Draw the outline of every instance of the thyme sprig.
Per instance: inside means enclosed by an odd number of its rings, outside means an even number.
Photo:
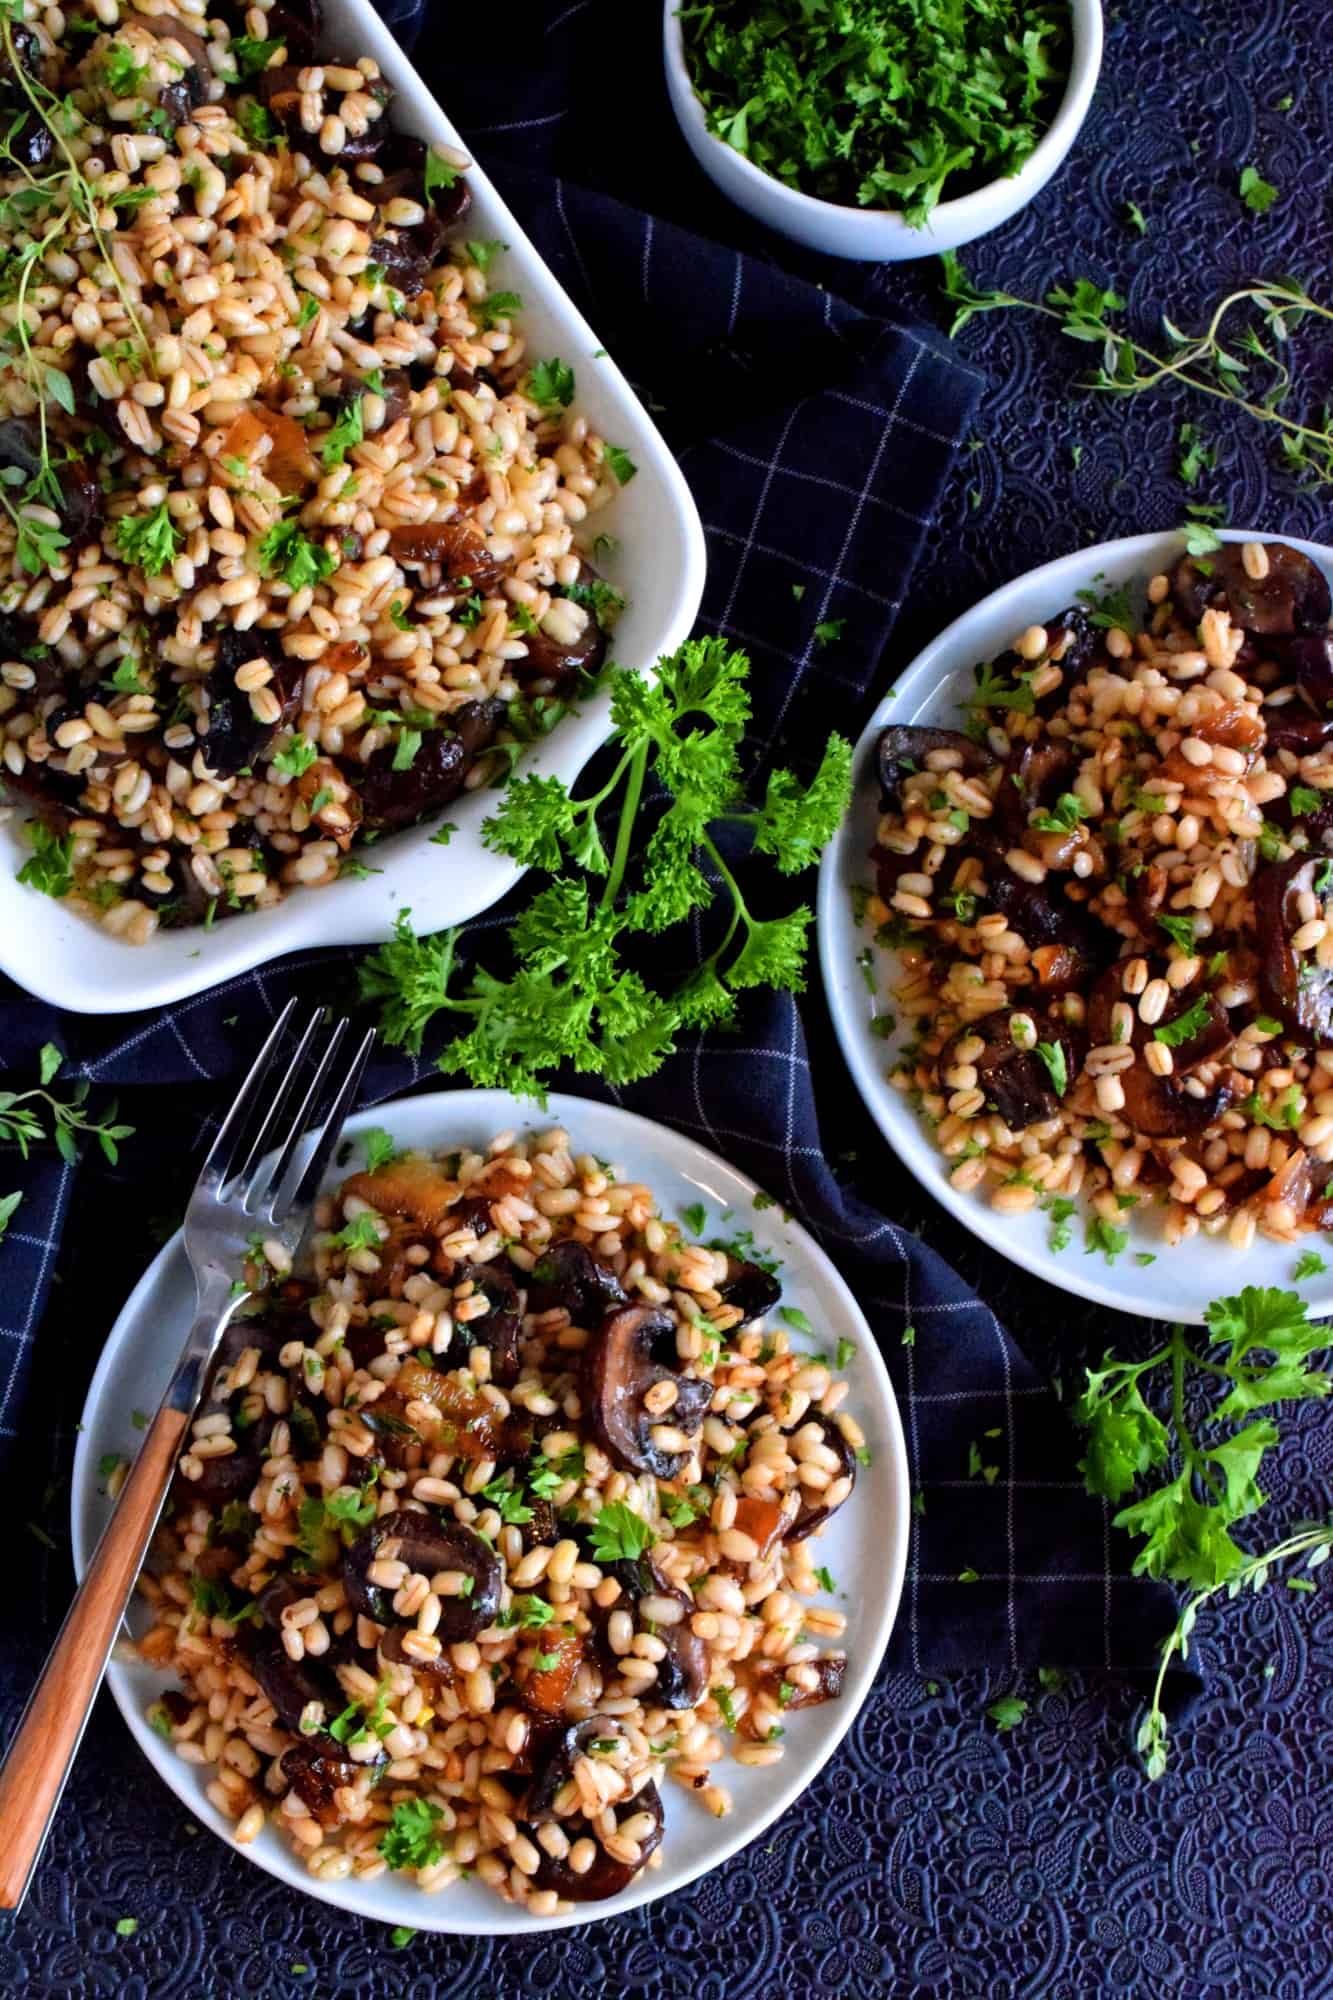
[[[1111,322],[1126,306],[1122,296],[1083,277],[1053,288],[1039,301],[975,285],[954,252],[942,256],[944,294],[957,308],[950,330],[955,335],[975,316],[995,310],[1022,310],[1056,321],[1066,338],[1102,349],[1099,362],[1083,386],[1095,392],[1128,397],[1174,385],[1226,404],[1275,430],[1284,467],[1310,483],[1333,484],[1333,410],[1323,408],[1317,420],[1304,421],[1284,409],[1293,384],[1290,338],[1305,317],[1333,322],[1333,309],[1319,303],[1299,280],[1290,277],[1252,282],[1231,290],[1214,308],[1201,333],[1187,334],[1164,312],[1160,320],[1170,351],[1158,353]]]

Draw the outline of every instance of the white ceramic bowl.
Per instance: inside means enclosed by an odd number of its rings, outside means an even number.
[[[767,173],[711,132],[689,76],[678,13],[680,0],[665,0],[664,43],[668,88],[677,120],[698,163],[727,197],[759,221],[809,248],[846,258],[873,261],[910,261],[959,247],[1008,221],[1039,193],[1064,161],[1087,115],[1099,73],[1104,39],[1100,0],[1071,0],[1073,46],[1067,88],[1050,126],[1018,174],[998,179],[967,195],[938,204],[924,228],[909,227],[900,212],[838,205],[801,193]]]
[[[715,1769],[735,1800],[733,1813],[719,1821],[669,1780],[661,1786],[667,1819],[661,1864],[616,1898],[555,1919],[536,1919],[469,1879],[431,1897],[394,1873],[369,1882],[320,1883],[270,1827],[239,1853],[294,1889],[385,1924],[463,1934],[514,1935],[583,1925],[664,1897],[722,1863],[766,1830],[815,1776],[847,1731],[870,1690],[897,1611],[905,1567],[910,1517],[909,1475],[899,1413],[883,1361],[851,1292],[827,1256],[776,1204],[755,1207],[756,1185],[700,1145],[612,1106],[556,1095],[543,1114],[503,1093],[456,1091],[376,1107],[349,1120],[348,1133],[380,1125],[404,1146],[431,1148],[488,1142],[500,1130],[568,1128],[578,1150],[588,1149],[652,1188],[667,1218],[698,1202],[707,1209],[707,1234],[751,1228],[759,1247],[783,1260],[784,1303],[806,1312],[821,1348],[831,1352],[842,1338],[856,1347],[844,1372],[852,1387],[848,1405],[864,1428],[871,1453],[851,1498],[812,1545],[834,1574],[847,1618],[847,1672],[840,1700],[790,1714],[780,1764],[749,1768],[725,1757]],[[193,1284],[178,1234],[154,1259],[117,1318],[88,1391],[71,1481],[72,1549],[81,1576],[110,1510],[96,1473],[102,1455],[132,1455],[137,1445],[130,1412],[156,1408],[193,1310]],[[146,1709],[171,1679],[135,1660],[116,1657],[107,1671],[107,1684],[142,1752],[195,1818],[225,1839],[231,1828],[205,1796],[208,1770],[182,1762],[146,1722]]]
[[[496,805],[497,793],[484,791],[463,795],[447,812],[458,828],[447,848],[430,844],[437,819],[381,841],[361,858],[383,873],[295,892],[273,909],[222,922],[215,929],[160,932],[144,947],[131,947],[14,879],[28,852],[17,812],[0,830],[0,969],[34,994],[79,1013],[116,1013],[169,1003],[292,952],[319,945],[380,943],[391,934],[397,910],[409,905],[418,931],[432,931],[474,916],[504,895],[524,872],[516,863],[481,846],[480,824]],[[577,405],[600,433],[628,450],[639,472],[587,532],[611,532],[622,545],[613,563],[599,565],[629,601],[615,634],[614,657],[625,666],[644,670],[688,636],[700,602],[706,558],[698,512],[673,456],[615,361],[557,283],[480,168],[468,172],[474,203],[467,234],[508,246],[491,267],[496,284],[519,292],[525,302],[521,325],[534,353],[561,356],[577,373]],[[325,0],[325,47],[371,55],[397,90],[394,120],[411,133],[461,146],[461,139],[367,0]],[[559,725],[522,767],[571,782],[609,732],[609,695],[604,694]]]
[[[825,990],[842,1051],[864,1100],[889,1144],[926,1189],[968,1228],[1023,1268],[1065,1290],[1128,1313],[1198,1323],[1212,1300],[1248,1285],[1289,1287],[1302,1248],[1258,1239],[1247,1253],[1236,1252],[1222,1239],[1199,1236],[1167,1252],[1158,1232],[1127,1213],[1130,1245],[1113,1265],[1083,1250],[1082,1217],[1075,1217],[1070,1245],[1058,1254],[1049,1248],[1050,1219],[1040,1212],[1000,1217],[979,1194],[960,1194],[949,1185],[946,1162],[915,1112],[887,1078],[904,1033],[880,1040],[870,1027],[876,1013],[891,1012],[896,961],[853,916],[852,885],[874,882],[869,856],[879,816],[875,745],[888,722],[958,727],[961,701],[972,686],[972,667],[1001,653],[1030,624],[1047,620],[1103,575],[1110,585],[1145,580],[1183,553],[1178,533],[1157,533],[1110,542],[1063,557],[1006,584],[954,622],[918,656],[877,708],[857,746],[853,811],[823,857],[818,898],[818,937]],[[1313,1317],[1333,1312],[1332,1274],[1301,1284]],[[1316,562],[1333,582],[1333,549],[1280,535]],[[870,951],[877,992],[872,998],[858,957]],[[1266,539],[1257,529],[1222,531],[1228,541]],[[1135,1253],[1156,1255],[1146,1267],[1135,1264]]]

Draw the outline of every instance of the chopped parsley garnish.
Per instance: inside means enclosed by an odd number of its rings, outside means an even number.
[[[600,1564],[620,1560],[638,1560],[657,1539],[650,1525],[623,1502],[618,1501],[605,1504],[591,1525],[593,1560]]]
[[[502,290],[493,293],[471,307],[472,312],[480,327],[486,330],[492,329],[501,318],[510,319],[524,308],[521,295],[512,291]]]
[[[316,762],[319,756],[318,748],[304,735],[295,735],[269,759],[272,770],[282,777],[298,778]]]
[[[427,151],[424,164],[423,187],[428,199],[438,191],[447,192],[455,186],[459,178],[458,171],[442,159],[432,146]]]
[[[126,514],[117,521],[115,533],[118,549],[130,563],[139,566],[150,578],[168,569],[182,545],[184,538],[171,519],[165,499],[148,514]]]
[[[42,893],[58,898],[67,894],[73,886],[72,860],[74,841],[72,834],[59,834],[38,819],[25,822],[23,834],[34,851],[17,872],[17,880]]]
[[[397,1145],[391,1134],[382,1128],[371,1128],[361,1135],[366,1161],[366,1171],[373,1174],[396,1158],[398,1153]]]
[[[1204,1030],[1210,1018],[1210,1008],[1207,996],[1203,996],[1173,1021],[1157,1026],[1154,1030],[1155,1039],[1173,1048],[1185,1045]]]
[[[381,1239],[376,1216],[368,1211],[362,1211],[351,1218],[341,1230],[332,1235],[331,1242],[347,1251],[378,1248]]]
[[[1315,1252],[1308,1251],[1303,1253],[1293,1271],[1293,1281],[1300,1282],[1311,1277],[1322,1275],[1329,1269],[1325,1259]]]
[[[1304,816],[1318,812],[1324,801],[1325,795],[1316,789],[1301,785],[1294,785],[1289,789],[1288,798],[1294,815]]]
[[[604,446],[604,461],[610,468],[617,482],[621,485],[626,485],[636,476],[638,468],[628,452],[621,447],[609,443]]]
[[[331,468],[344,464],[348,450],[361,443],[364,439],[363,398],[358,395],[352,398],[320,441],[320,455],[325,468]]]
[[[1089,1218],[1085,1228],[1085,1254],[1101,1254],[1109,1264],[1114,1263],[1128,1246],[1129,1238],[1127,1230],[1117,1228],[1100,1215]]]
[[[379,1851],[392,1869],[419,1869],[432,1866],[443,1857],[443,1845],[435,1831],[436,1824],[443,1816],[442,1808],[429,1800],[419,1797],[400,1802],[394,1806],[390,1822],[379,1842]]]
[[[1242,168],[1239,179],[1239,194],[1246,207],[1256,214],[1266,215],[1277,199],[1279,191],[1276,186],[1263,178],[1256,167],[1250,164]]]
[[[738,1725],[738,1718],[735,1707],[733,1690],[720,1686],[710,1690],[711,1696],[722,1716],[728,1730],[735,1732]]]
[[[822,1590],[828,1594],[833,1594],[836,1589],[835,1580],[826,1566],[820,1566],[815,1569],[814,1574]]]
[[[1054,808],[1049,811],[1039,811],[1033,815],[1030,824],[1037,830],[1058,833],[1072,831],[1087,817],[1087,809],[1073,793],[1062,793],[1058,799]]]
[[[1062,1097],[1066,1094],[1069,1081],[1066,1054],[1062,1043],[1038,1042],[1035,1052],[1049,1073],[1052,1086],[1057,1096]]]
[[[1164,916],[1159,914],[1156,919],[1157,924],[1163,929],[1174,944],[1188,956],[1193,956],[1195,939],[1195,920],[1189,915],[1173,916]]]
[[[278,521],[265,532],[258,544],[256,557],[263,575],[280,575],[293,592],[320,581],[333,573],[338,561],[329,549],[305,535],[295,520]]]
[[[575,372],[559,358],[537,362],[529,373],[524,392],[545,414],[552,414],[569,406],[575,394]]]

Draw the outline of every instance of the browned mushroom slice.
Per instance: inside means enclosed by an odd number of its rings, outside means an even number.
[[[1027,833],[1032,812],[1053,807],[1062,791],[1066,790],[1077,766],[1077,758],[1069,744],[1052,740],[1021,743],[1006,759],[994,805],[993,823],[1009,847],[1019,845]]]
[[[540,1764],[536,1766],[524,1805],[524,1815],[534,1826],[556,1819],[556,1800],[566,1785],[572,1784],[574,1763],[581,1757],[594,1755],[595,1744],[614,1742],[623,1736],[623,1726],[617,1719],[603,1715],[595,1715],[562,1729],[551,1743]]]
[[[1333,711],[1317,713],[1302,700],[1294,699],[1280,704],[1265,704],[1260,712],[1265,728],[1265,747],[1269,752],[1288,751],[1298,758],[1311,755],[1333,736]]]
[[[525,692],[568,693],[582,677],[596,675],[605,659],[608,637],[589,610],[568,600],[556,600],[547,616],[569,626],[575,636],[556,637],[543,626],[523,637],[525,656],[508,662],[509,669],[524,685]]]
[[[283,1727],[293,1731],[299,1730],[302,1715],[312,1701],[322,1704],[327,1715],[333,1715],[341,1709],[340,1690],[331,1673],[325,1673],[308,1659],[298,1663],[289,1658],[277,1633],[265,1630],[256,1638],[247,1640],[245,1648],[250,1670]]]
[[[614,1271],[594,1258],[586,1246],[567,1237],[543,1251],[529,1273],[520,1273],[520,1280],[526,1284],[528,1310],[539,1314],[563,1307],[575,1325],[586,1326],[599,1323],[607,1313],[627,1303],[627,1297]]]
[[[660,1597],[678,1604],[681,1613],[674,1623],[653,1621],[653,1630],[666,1649],[650,1694],[653,1704],[675,1710],[693,1708],[701,1701],[707,1689],[707,1651],[703,1641],[694,1633],[690,1621],[695,1607],[688,1593],[673,1585],[651,1554],[637,1558],[602,1563],[600,1567],[621,1586],[622,1601],[636,1611],[645,1597]],[[606,1664],[614,1669],[616,1656],[607,1652]]]
[[[462,790],[467,774],[479,755],[491,745],[504,712],[503,704],[495,700],[470,701],[448,715],[441,726],[425,730],[410,764],[398,769],[401,737],[381,747],[354,773],[366,827],[380,831],[399,829],[452,802]]]
[[[803,1499],[796,1517],[785,1538],[792,1542],[803,1540],[820,1528],[850,1497],[856,1480],[857,1464],[855,1453],[835,1420],[819,1413],[805,1420],[814,1423],[822,1430],[825,1443],[833,1451],[839,1462],[839,1477],[846,1477],[852,1484],[842,1500],[833,1505]]]
[[[1244,565],[1243,544],[1227,543],[1204,558],[1183,557],[1177,564],[1171,580],[1172,597],[1186,622],[1197,626],[1207,608],[1228,608],[1234,623],[1253,635],[1264,637],[1316,632],[1327,625],[1332,607],[1328,581],[1309,557],[1281,542],[1266,543],[1267,571],[1262,579],[1251,578]]]
[[[1258,942],[1260,990],[1264,1001],[1307,1046],[1333,1048],[1333,971],[1320,965],[1313,953],[1296,954],[1290,941],[1304,921],[1298,905],[1302,893],[1310,893],[1320,907],[1333,888],[1333,866],[1326,857],[1297,856],[1286,862],[1267,864],[1254,877],[1253,892]]]
[[[605,1900],[622,1892],[632,1882],[662,1842],[664,1827],[662,1804],[656,1786],[649,1782],[619,1810],[622,1819],[645,1813],[652,1815],[653,1827],[638,1841],[639,1859],[632,1864],[615,1860],[602,1846],[592,1825],[581,1815],[564,1819],[559,1823],[571,1847],[584,1837],[593,1839],[596,1851],[592,1864],[583,1874],[576,1873],[566,1857],[558,1860],[536,1844],[542,1860],[532,1880],[537,1889],[551,1890],[563,1899],[578,1902]]]
[[[1053,1070],[1036,1050],[1019,1048],[1012,1039],[1009,1010],[1003,1008],[972,1023],[941,1053],[941,1068],[953,1066],[958,1041],[980,1036],[986,1046],[972,1061],[977,1073],[977,1087],[984,1092],[987,1106],[995,1110],[1011,1130],[1021,1131],[1029,1125],[1057,1116],[1061,1094],[1056,1091]],[[1068,1024],[1039,1016],[1036,1021],[1038,1043],[1063,1055],[1066,1089],[1078,1074],[1082,1058],[1078,1037]],[[1052,1063],[1059,1069],[1058,1058],[1053,1052]]]
[[[762,1316],[775,1308],[783,1295],[781,1285],[775,1273],[754,1262],[728,1254],[726,1275],[716,1288],[725,1304],[740,1309],[745,1323]]]
[[[403,1510],[375,1521],[343,1554],[342,1567],[346,1595],[353,1608],[382,1626],[394,1623],[393,1592],[370,1582],[368,1572],[386,1543],[399,1542],[399,1558],[409,1570],[431,1577],[441,1572],[459,1571],[474,1581],[470,1595],[441,1598],[442,1616],[436,1632],[445,1645],[472,1639],[494,1621],[500,1603],[502,1572],[495,1553],[481,1536],[459,1522],[440,1522],[425,1513]]]
[[[1005,916],[1011,928],[1034,950],[1043,946],[1062,947],[1077,957],[1079,981],[1086,981],[1117,947],[1117,940],[1082,907],[1071,902],[1053,877],[1035,884],[1017,876],[1002,862],[988,863],[988,899],[991,906]]]
[[[522,1315],[518,1285],[508,1269],[491,1263],[469,1265],[460,1273],[459,1284],[471,1277],[474,1297],[483,1297],[487,1303],[486,1312],[456,1326],[455,1340],[469,1348],[482,1347],[490,1353],[492,1377],[502,1386],[510,1386],[517,1381],[520,1372],[519,1343]]]
[[[1192,1088],[1176,1076],[1158,1077],[1139,1062],[1119,1074],[1125,1098],[1123,1117],[1142,1136],[1158,1139],[1199,1137],[1210,1128],[1235,1101],[1238,1088],[1228,1075],[1206,1089]]]
[[[407,1218],[431,1230],[452,1216],[452,1208],[457,1196],[457,1182],[446,1176],[438,1163],[432,1159],[403,1155],[388,1162],[373,1173],[363,1172],[352,1175],[344,1184],[342,1191],[368,1203],[383,1215]]]
[[[585,1351],[583,1368],[584,1398],[597,1439],[621,1468],[670,1480],[680,1476],[691,1453],[664,1449],[653,1442],[651,1431],[662,1424],[692,1437],[699,1429],[713,1394],[712,1384],[680,1373],[676,1342],[676,1321],[669,1313],[656,1306],[628,1306],[610,1314]],[[676,1385],[676,1400],[664,1414],[656,1417],[644,1408],[644,1398],[653,1387],[668,1380]]]
[[[515,1682],[524,1706],[535,1715],[548,1719],[559,1719],[564,1716],[567,1698],[584,1659],[585,1639],[572,1629],[547,1626],[519,1651],[515,1672]]]
[[[926,760],[933,752],[948,751],[956,757],[956,768],[972,776],[992,767],[997,760],[991,751],[960,732],[914,725],[890,725],[881,733],[877,747],[878,770],[885,810],[895,804],[903,778],[928,768]]]
[[[206,682],[208,727],[200,751],[212,771],[229,775],[263,760],[279,731],[296,720],[305,665],[284,653],[279,632],[255,627],[243,632],[229,626],[217,639],[213,664]],[[268,661],[273,673],[268,686],[280,705],[277,723],[262,723],[254,713],[249,693],[236,687],[236,675],[245,665],[256,660]]]

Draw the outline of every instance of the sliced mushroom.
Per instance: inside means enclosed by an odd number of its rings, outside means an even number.
[[[372,1172],[355,1173],[344,1183],[343,1191],[371,1205],[380,1215],[403,1217],[431,1231],[452,1217],[452,1206],[457,1198],[457,1182],[446,1176],[437,1160],[406,1154],[389,1161]]]
[[[1265,651],[1292,677],[1314,714],[1321,719],[1328,716],[1333,705],[1333,633],[1323,630],[1270,642]],[[1264,709],[1264,718],[1268,719],[1269,711]]]
[[[674,1624],[653,1622],[654,1632],[666,1649],[652,1687],[651,1702],[673,1710],[693,1708],[702,1700],[708,1686],[706,1644],[693,1632],[691,1620],[695,1607],[689,1594],[672,1584],[654,1557],[648,1554],[634,1560],[627,1559],[601,1564],[604,1573],[619,1582],[623,1599],[636,1613],[644,1597],[662,1597],[681,1606],[681,1615]],[[603,1656],[608,1667],[614,1669],[617,1657],[608,1651]]]
[[[664,1827],[662,1804],[656,1786],[650,1781],[621,1809],[623,1818],[648,1812],[655,1822],[649,1833],[638,1841],[640,1859],[632,1864],[615,1860],[602,1846],[591,1823],[580,1814],[559,1822],[571,1846],[586,1836],[595,1842],[595,1858],[584,1874],[575,1873],[567,1858],[556,1860],[536,1843],[541,1859],[532,1881],[538,1889],[552,1890],[562,1899],[578,1902],[604,1900],[619,1894],[632,1882],[661,1843]]]
[[[441,1598],[442,1614],[437,1634],[445,1645],[472,1639],[494,1621],[500,1606],[502,1571],[495,1553],[481,1536],[460,1522],[440,1522],[433,1516],[405,1509],[376,1521],[343,1553],[342,1568],[346,1594],[353,1608],[383,1627],[394,1623],[392,1592],[370,1582],[367,1574],[386,1543],[399,1543],[399,1558],[409,1570],[430,1577],[445,1571],[460,1571],[474,1581],[470,1595]]]
[[[689,1462],[690,1452],[666,1450],[652,1442],[651,1430],[664,1424],[690,1437],[699,1430],[712,1396],[712,1384],[680,1373],[674,1317],[657,1306],[628,1306],[609,1314],[584,1353],[584,1399],[597,1439],[622,1468],[670,1480],[678,1477]],[[676,1400],[664,1415],[654,1416],[644,1409],[644,1398],[653,1387],[668,1380],[676,1384]]]
[[[782,1295],[782,1288],[777,1276],[757,1263],[728,1254],[726,1275],[716,1288],[724,1303],[741,1310],[744,1324],[764,1315],[777,1307]]]
[[[103,517],[103,495],[96,471],[88,457],[72,457],[57,468],[58,497],[43,502],[54,506],[62,530],[72,546],[80,546],[94,537]],[[0,420],[0,471],[18,471],[29,481],[38,476],[43,466],[43,444],[41,428],[35,419],[25,416]]]
[[[213,663],[206,685],[208,695],[208,729],[200,750],[212,770],[227,776],[261,761],[279,730],[292,724],[299,709],[303,664],[283,653],[280,632],[255,627],[243,632],[230,626],[218,637]],[[256,717],[248,693],[236,687],[236,674],[248,663],[258,659],[267,660],[274,672],[269,687],[281,704],[277,723],[263,723]]]
[[[986,1047],[972,1060],[977,1072],[977,1086],[1011,1131],[1021,1131],[1031,1124],[1057,1116],[1061,1104],[1051,1070],[1036,1050],[1019,1048],[1012,1039],[1009,1009],[1000,1009],[969,1024],[940,1057],[942,1069],[950,1067],[958,1060],[954,1052],[959,1040],[980,1036]],[[1067,1023],[1040,1016],[1036,1021],[1038,1042],[1063,1051],[1067,1086],[1077,1077],[1083,1053],[1074,1031]]]
[[[518,1656],[515,1680],[523,1704],[533,1714],[546,1719],[563,1719],[570,1690],[583,1663],[585,1646],[584,1638],[571,1628],[546,1627],[527,1644]]]
[[[607,635],[587,608],[570,600],[555,599],[536,631],[523,635],[524,656],[508,662],[509,668],[524,685],[525,692],[569,693],[584,676],[596,676],[606,656]]]
[[[1206,608],[1228,608],[1234,623],[1255,636],[1267,637],[1316,632],[1327,626],[1333,604],[1328,583],[1320,569],[1306,555],[1278,541],[1264,544],[1269,564],[1263,579],[1252,579],[1245,568],[1242,544],[1228,542],[1205,558],[1182,557],[1171,579],[1172,596],[1181,615],[1191,625],[1198,625]]]
[[[928,768],[926,760],[932,752],[949,751],[956,755],[958,768],[971,776],[992,768],[996,760],[991,751],[960,732],[913,725],[890,725],[881,734],[876,748],[883,809],[887,810],[897,802],[899,787],[905,777]]]
[[[1317,713],[1302,700],[1294,699],[1281,704],[1265,704],[1260,712],[1265,728],[1265,747],[1269,752],[1287,751],[1299,758],[1312,754],[1333,736],[1333,712]]]
[[[1013,874],[1005,864],[988,864],[988,900],[1030,947],[1063,946],[1082,960],[1080,977],[1085,978],[1116,949],[1117,941],[1080,905],[1072,903],[1054,878],[1034,884]]]
[[[1120,1074],[1125,1098],[1124,1116],[1137,1132],[1149,1138],[1170,1139],[1198,1137],[1208,1130],[1234,1102],[1238,1091],[1229,1077],[1224,1077],[1198,1095],[1175,1077],[1157,1077],[1139,1064]]]
[[[340,1690],[335,1679],[307,1658],[296,1663],[289,1658],[277,1633],[266,1630],[246,1643],[249,1668],[273,1708],[282,1726],[295,1732],[299,1729],[303,1713],[312,1702],[321,1702],[327,1716],[336,1713],[341,1709]]]
[[[1041,740],[1017,745],[1006,759],[994,805],[993,824],[1009,846],[1020,845],[1028,831],[1032,812],[1052,807],[1076,771],[1077,758],[1070,744],[1054,740]]]
[[[443,725],[423,731],[421,743],[407,769],[397,769],[398,743],[387,744],[356,772],[355,780],[362,804],[364,827],[381,831],[399,829],[454,801],[476,759],[492,743],[505,708],[496,700],[467,702],[448,716]]]
[[[522,1320],[519,1287],[508,1269],[493,1263],[468,1265],[460,1275],[460,1282],[470,1275],[473,1286],[473,1295],[485,1298],[488,1306],[485,1313],[456,1326],[455,1339],[470,1348],[481,1347],[490,1353],[492,1378],[502,1386],[512,1386],[520,1374],[519,1342]]]
[[[33,30],[12,19],[8,30],[9,49],[0,44],[0,118],[3,122],[6,152],[20,167],[33,171],[44,166],[53,154],[55,142],[51,127],[33,108],[18,72],[40,80],[42,59],[41,43]]]
[[[565,1786],[573,1783],[573,1766],[580,1757],[592,1754],[591,1746],[596,1742],[617,1739],[623,1736],[623,1725],[609,1716],[595,1715],[564,1728],[551,1743],[540,1766],[535,1769],[525,1803],[525,1817],[534,1825],[547,1823],[556,1818],[555,1801]]]
[[[1260,990],[1265,1003],[1308,1047],[1333,1048],[1333,970],[1321,966],[1313,953],[1296,954],[1290,940],[1304,921],[1298,906],[1301,894],[1308,891],[1320,906],[1333,888],[1333,864],[1325,857],[1297,856],[1286,862],[1271,863],[1259,870],[1252,885],[1258,942]]]
[[[573,1324],[584,1327],[599,1324],[606,1314],[627,1303],[627,1295],[614,1272],[594,1258],[585,1245],[566,1237],[542,1252],[529,1273],[520,1273],[520,1281],[527,1285],[527,1311],[541,1314],[561,1307],[567,1311]]]
[[[848,1494],[833,1506],[823,1502],[816,1503],[803,1499],[795,1519],[786,1536],[788,1542],[802,1541],[815,1532],[845,1504],[855,1484],[857,1469],[856,1455],[835,1419],[816,1413],[805,1421],[815,1423],[822,1431],[825,1442],[839,1460],[839,1477],[846,1477],[851,1483]]]

